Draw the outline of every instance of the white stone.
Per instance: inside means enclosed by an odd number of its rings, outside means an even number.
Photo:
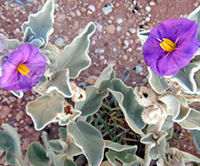
[[[97,11],[96,10],[95,6],[93,5],[89,5],[88,8],[90,10],[93,12]]]
[[[149,12],[151,11],[151,7],[147,5],[145,8],[146,11]]]
[[[56,39],[55,44],[57,46],[62,47],[64,44],[64,39],[60,37],[61,38]]]
[[[121,26],[117,26],[116,30],[117,28],[117,31],[121,31]]]
[[[136,65],[135,69],[135,73],[138,74],[142,72],[143,70],[143,68],[141,66],[137,65]]]
[[[129,28],[129,32],[132,34],[136,33],[136,29],[134,28]]]
[[[109,5],[104,7],[103,6],[102,10],[105,15],[107,15],[112,12],[112,7]]]
[[[123,19],[121,18],[119,18],[116,20],[118,24],[121,24],[123,21]]]

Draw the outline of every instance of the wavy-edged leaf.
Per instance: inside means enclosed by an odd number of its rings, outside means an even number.
[[[109,140],[105,140],[105,148],[109,148],[110,149],[118,152],[130,149],[134,148],[133,147],[132,145],[122,145],[118,143],[113,142]]]
[[[69,98],[72,97],[73,94],[71,86],[69,80],[69,71],[68,69],[64,69],[64,70],[57,71],[54,75],[52,79],[46,84],[46,92],[49,93],[53,91],[54,90],[56,90],[64,96]]]
[[[58,134],[60,139],[64,141],[66,141],[67,136],[67,132],[65,127],[60,127],[59,130],[59,134]]]
[[[100,91],[96,88],[92,86],[88,86],[90,87],[87,87],[86,92],[86,99],[83,101],[82,101],[75,103],[75,109],[80,110],[82,112],[81,116],[88,116],[93,114],[98,111],[102,104],[103,99],[108,96],[108,92],[106,91]]]
[[[49,166],[49,159],[46,155],[46,151],[45,150],[42,146],[42,145],[37,142],[33,142],[35,143],[30,144],[28,148],[27,155],[27,157],[30,163],[34,166]]]
[[[148,36],[150,31],[149,30],[139,29],[137,32],[137,36],[138,36],[143,46],[144,42],[145,43],[148,38]]]
[[[58,166],[77,166],[76,163],[75,163],[72,161],[67,159],[67,155],[65,153],[64,155],[60,154],[58,155],[56,155],[55,158],[55,165]]]
[[[120,79],[115,79],[110,82],[112,82],[112,86],[111,89],[108,89],[115,98],[117,101],[125,117],[126,121],[132,130],[137,133],[143,135],[142,129],[143,129],[145,125],[141,118],[141,114],[144,108],[138,104],[135,98],[135,96],[133,92],[133,88],[131,87],[126,86]]]
[[[175,96],[171,93],[168,92],[159,97],[159,100],[166,104],[171,110],[172,111],[173,121],[178,122],[180,122],[184,120],[189,114],[191,110],[191,109],[188,105],[186,100],[185,99],[181,97],[177,97]]]
[[[26,107],[27,114],[31,116],[31,117],[34,122],[35,128],[36,130],[40,130],[44,128],[47,124],[51,123],[57,116],[58,113],[62,113],[64,111],[64,107],[63,102],[64,102],[64,98],[62,97],[57,93],[55,94],[51,94],[42,96],[35,100],[28,103]]]
[[[190,63],[186,66],[180,69],[180,70],[177,74],[172,77],[171,78],[172,81],[177,81],[183,88],[186,92],[192,94],[190,93],[194,94],[195,93],[200,94],[200,89],[197,85],[195,80],[195,76],[194,78],[196,72],[200,69],[200,63],[199,61],[197,62],[192,62]]]
[[[137,146],[132,146],[132,149],[128,149],[123,151],[118,152],[113,150],[108,150],[110,151],[106,152],[106,156],[108,160],[112,165],[116,165],[116,159],[120,160],[123,164],[125,164],[123,163],[129,164],[138,159],[136,158],[135,154],[136,150],[137,152]]]
[[[67,150],[68,149],[68,145],[63,141],[59,140],[50,140],[48,143],[50,148],[54,151],[58,153],[60,153]]]
[[[71,44],[66,46],[65,47],[61,56],[61,57],[58,62],[56,69],[55,69],[56,71],[66,69],[68,68],[69,70],[69,74],[70,78],[77,78],[81,71],[87,68],[91,65],[91,60],[89,56],[88,57],[88,53],[90,42],[90,36],[94,33],[95,29],[95,24],[93,23],[89,23],[84,30],[79,36],[75,38]]]
[[[24,94],[23,92],[16,92],[11,90],[10,92],[14,95],[19,98],[22,98]]]
[[[196,110],[192,109],[186,119],[180,122],[178,122],[183,128],[188,129],[194,130],[195,129],[200,130],[200,112]]]
[[[90,166],[99,166],[103,158],[104,152],[104,141],[100,132],[95,128],[86,122],[80,121],[76,123],[71,123],[69,124],[67,129],[70,134],[74,139],[76,144],[81,148],[83,152],[86,156],[88,160]]]
[[[24,41],[27,42],[31,42],[30,36],[32,35],[32,40],[41,38],[44,39],[45,43],[45,44],[41,46],[45,46],[48,42],[49,36],[53,33],[54,29],[53,30],[54,16],[54,1],[52,0],[47,0],[42,9],[43,10],[41,10],[35,14],[33,14],[29,15],[29,17],[28,21],[23,23],[22,28],[22,29],[24,33]],[[30,33],[31,32],[33,33]]]
[[[193,142],[196,148],[196,150],[200,155],[200,131],[198,130],[192,130],[190,131],[192,135]]]
[[[198,25],[200,26],[200,6],[198,7],[192,12],[191,12],[187,18],[191,20],[195,20]],[[200,41],[200,31],[199,29],[198,38]]]
[[[160,76],[156,74],[148,67],[149,77],[148,81],[152,88],[156,93],[161,94],[168,88],[168,86],[166,82],[164,77],[160,77]]]
[[[6,39],[8,46],[8,48],[12,50],[17,50],[15,49],[19,48],[17,47],[23,43],[16,39]]]
[[[100,75],[96,81],[94,85],[94,87],[98,88],[98,90],[107,90],[107,88],[110,88],[111,84],[111,80],[115,78],[115,72],[113,70],[113,65],[111,64],[107,66]]]
[[[7,124],[2,124],[1,127],[2,127],[4,131],[0,131],[0,148],[1,150],[6,151],[6,160],[9,164],[14,165],[17,163],[21,164],[22,166],[26,166],[25,161],[24,163],[21,149],[21,143],[18,134],[15,129]]]

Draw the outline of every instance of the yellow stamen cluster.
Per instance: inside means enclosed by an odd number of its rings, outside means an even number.
[[[30,74],[30,69],[25,65],[26,64],[20,63],[17,69],[18,71],[19,72],[24,75],[28,76],[29,72]]]
[[[170,53],[174,51],[176,47],[176,44],[172,41],[169,39],[165,38],[161,39],[164,41],[160,43],[161,48],[167,52]]]

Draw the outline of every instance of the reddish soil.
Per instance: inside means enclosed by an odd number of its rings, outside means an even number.
[[[73,39],[77,36],[86,25],[88,23],[92,21],[97,24],[97,29],[94,35],[91,37],[90,56],[93,62],[90,68],[83,72],[81,74],[77,81],[81,82],[85,81],[89,83],[88,76],[97,77],[106,66],[111,63],[115,64],[114,68],[118,77],[122,78],[125,70],[130,70],[130,76],[127,83],[131,86],[146,84],[147,80],[146,78],[147,74],[146,67],[141,52],[141,45],[136,33],[138,28],[150,29],[154,27],[159,23],[169,18],[174,18],[185,17],[200,4],[199,0],[116,0],[78,0],[55,0],[56,4],[54,31],[54,33],[50,38],[50,42],[54,44],[55,40],[61,36],[64,40],[65,44],[70,44]],[[35,99],[38,95],[32,91],[27,92],[22,99],[18,99],[11,94],[10,92],[0,89],[0,124],[7,123],[15,127],[19,133],[22,143],[22,148],[25,153],[28,144],[34,141],[40,141],[40,136],[41,132],[35,131],[33,127],[33,123],[29,116],[25,112],[25,106],[27,102]],[[29,0],[30,6],[24,7],[13,0],[0,0],[0,16],[1,20],[0,25],[0,33],[2,33],[8,38],[15,38],[22,40],[23,36],[21,29],[22,23],[28,19],[28,15],[36,12],[41,9],[45,1],[45,0],[38,1],[34,0]],[[56,137],[55,132],[58,128],[51,125],[45,128],[49,133],[50,137]],[[196,154],[194,147],[190,142],[182,149]],[[106,15],[102,12],[102,8],[110,5],[112,6],[112,12]],[[0,163],[6,166],[4,157],[1,157]],[[137,74],[136,71],[136,66],[140,66],[141,71]],[[26,3],[26,0],[21,1]]]

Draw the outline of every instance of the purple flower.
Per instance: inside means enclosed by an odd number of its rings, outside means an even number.
[[[163,76],[168,76],[175,75],[178,71],[189,63],[193,57],[199,46],[199,41],[197,37],[198,35],[198,26],[195,21],[192,21],[185,18],[181,18],[179,19],[169,19],[162,23],[161,23],[156,27],[150,31],[147,41],[143,44],[143,53],[146,64],[158,75]]]
[[[23,44],[18,47],[18,49],[10,53],[10,55],[6,62],[3,64],[2,69],[2,75],[0,78],[0,85],[3,89],[16,91],[17,92],[25,92],[31,89],[38,83],[40,78],[44,75],[45,71],[46,63],[45,57],[41,54],[37,48],[30,44]]]

